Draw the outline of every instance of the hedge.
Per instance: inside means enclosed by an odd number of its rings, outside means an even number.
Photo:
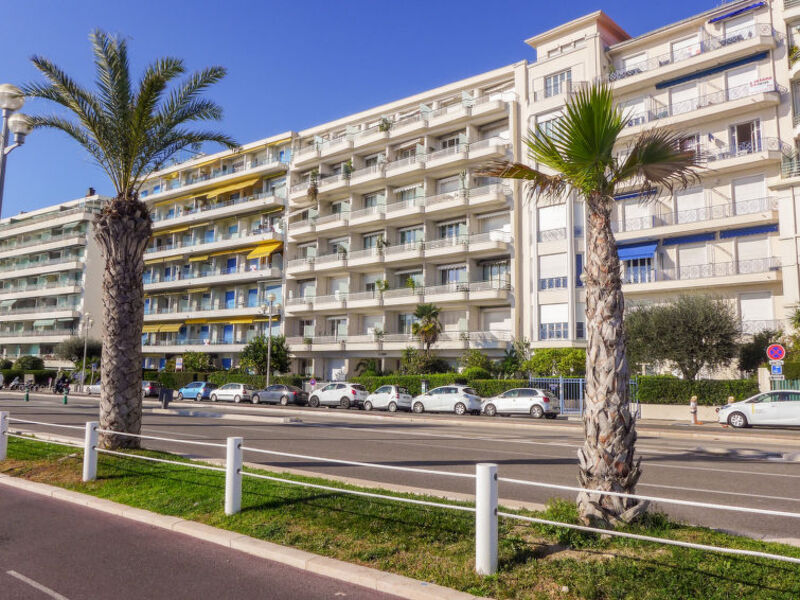
[[[47,385],[49,377],[55,380],[57,374],[57,370],[50,369],[32,370],[27,371],[19,369],[4,369],[0,371],[3,375],[4,379],[4,385],[9,385],[15,377],[19,377],[20,382],[25,382],[25,374],[33,374],[35,383],[38,385]]]
[[[496,379],[467,379],[464,374],[454,373],[445,373],[444,374],[414,375],[366,376],[352,378],[353,383],[359,383],[365,386],[369,392],[373,392],[382,385],[398,385],[407,388],[412,395],[417,395],[421,393],[421,381],[424,379],[428,381],[428,389],[451,384],[467,384],[474,388],[478,395],[485,397],[496,395],[510,389],[518,387],[528,387],[528,380]]]
[[[698,404],[709,406],[726,404],[728,396],[733,396],[737,402],[758,393],[759,389],[757,380],[685,380],[670,376],[639,376],[638,381],[638,394],[639,402],[647,404],[688,404],[692,395],[696,395],[698,399]]]
[[[800,362],[785,362],[783,366],[783,374],[787,380],[793,380],[800,379]],[[769,368],[769,365],[765,365],[766,368]]]
[[[265,385],[265,376],[259,375],[251,375],[244,373],[233,373],[226,371],[220,371],[208,373],[201,373],[181,371],[176,372],[143,371],[143,380],[156,380],[163,386],[177,390],[194,381],[206,381],[219,386],[229,383],[244,383],[260,389]],[[291,385],[302,387],[303,377],[291,375],[278,375],[271,378],[271,383]]]

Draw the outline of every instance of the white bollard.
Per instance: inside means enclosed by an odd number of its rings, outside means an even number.
[[[497,573],[498,557],[498,484],[497,465],[492,463],[478,463],[476,467],[476,535],[475,540],[476,556],[476,572],[481,575],[491,575]]]
[[[8,432],[8,424],[9,412],[0,412],[0,461],[5,460],[7,456]]]
[[[98,422],[87,422],[85,426],[84,451],[83,462],[83,471],[82,480],[85,482],[95,480],[97,475],[97,465],[98,455],[97,451],[98,437]]]
[[[227,437],[225,496],[225,514],[230,515],[238,513],[241,509],[242,487],[242,450],[243,438],[239,437]]]

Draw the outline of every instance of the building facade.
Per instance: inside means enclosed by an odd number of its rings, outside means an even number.
[[[72,366],[71,362],[60,359],[55,354],[56,345],[70,336],[84,335],[99,338],[102,309],[101,300],[102,261],[91,231],[91,221],[100,208],[102,199],[93,194],[84,198],[0,220],[0,358],[12,361],[23,355],[41,356],[48,368]]]
[[[529,201],[522,184],[481,177],[480,168],[500,158],[528,161],[522,139],[527,130],[555,123],[572,93],[596,81],[607,81],[626,114],[626,127],[617,152],[621,158],[638,135],[657,125],[680,131],[682,147],[700,152],[708,160],[696,184],[673,193],[658,189],[644,196],[620,189],[613,215],[628,305],[660,301],[681,293],[713,293],[729,300],[747,333],[782,328],[800,297],[798,262],[800,251],[800,162],[797,143],[800,116],[800,0],[746,1],[726,4],[634,38],[600,10],[525,40],[537,57],[301,131],[285,133],[248,144],[238,151],[199,157],[164,169],[147,180],[142,195],[152,209],[155,232],[146,256],[144,366],[157,368],[186,351],[208,352],[222,369],[238,365],[238,355],[249,340],[270,331],[287,335],[294,371],[324,379],[344,378],[366,360],[378,359],[384,369],[396,369],[405,347],[420,347],[411,332],[416,305],[430,302],[440,307],[444,332],[434,351],[453,364],[465,350],[475,348],[500,358],[513,337],[526,337],[536,347],[584,345],[585,296],[581,277],[585,252],[585,210],[574,193],[550,202]],[[20,337],[4,345],[10,354],[23,351]],[[264,303],[274,294],[272,321]],[[41,330],[24,321],[23,331]],[[5,227],[0,239],[16,235]]]

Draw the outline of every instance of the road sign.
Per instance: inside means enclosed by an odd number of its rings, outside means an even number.
[[[782,360],[785,356],[785,350],[783,346],[779,344],[771,344],[767,349],[767,357],[772,360]]]
[[[175,364],[176,371],[182,371],[183,367],[183,358],[181,357],[176,357]]]
[[[771,375],[775,376],[776,375],[783,375],[783,365],[781,364],[772,364],[771,367]]]
[[[785,380],[785,376],[783,375],[771,375],[770,378],[772,380],[781,380],[779,381]]]

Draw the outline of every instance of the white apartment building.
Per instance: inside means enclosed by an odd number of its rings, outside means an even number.
[[[102,261],[91,231],[91,220],[100,209],[101,199],[90,190],[91,196],[0,220],[0,357],[12,361],[25,354],[43,358],[48,369],[73,365],[56,357],[54,351],[58,343],[73,335],[100,337]]]
[[[286,174],[290,157],[291,133],[286,133],[244,145],[238,152],[227,151],[182,162],[158,172],[148,179],[142,189],[141,197],[152,209],[153,233],[150,245],[145,254],[145,309],[142,341],[144,368],[163,368],[167,359],[189,351],[209,352],[217,367],[226,369],[238,364],[238,353],[254,337],[282,330],[284,215],[286,199]],[[271,294],[275,294],[271,324],[264,305]]]

